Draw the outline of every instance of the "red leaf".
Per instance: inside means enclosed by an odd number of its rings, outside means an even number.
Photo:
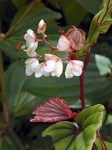
[[[57,98],[51,98],[48,100],[43,104],[36,108],[36,110],[32,113],[35,115],[33,119],[30,119],[31,122],[55,122],[65,120],[71,118],[75,116],[77,116],[77,114],[71,111],[71,110],[64,100],[59,98],[60,97],[55,97]]]

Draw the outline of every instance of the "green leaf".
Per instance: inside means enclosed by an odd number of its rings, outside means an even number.
[[[100,5],[102,0],[76,0],[77,2],[81,4],[84,8],[88,10],[90,13],[95,14],[98,12],[99,8]]]
[[[13,3],[18,9],[25,4],[27,0],[11,0]]]
[[[52,125],[45,130],[42,135],[44,136],[48,135],[52,137],[56,150],[62,149],[71,150],[75,149],[76,150],[82,150],[80,149],[87,150],[91,150],[92,148],[92,146],[96,139],[96,130],[100,127],[102,123],[103,113],[104,106],[100,104],[98,105],[92,106],[88,108],[85,109],[79,113],[78,120],[77,118],[78,127],[76,126],[72,123],[66,121],[57,123],[53,125]]]
[[[63,0],[65,1],[61,0],[63,1],[59,1],[59,3],[66,19],[66,21],[68,25],[72,25],[79,26],[82,21],[83,21],[85,16],[86,16],[87,12],[76,0],[69,0],[69,4],[68,5],[68,0]],[[78,14],[80,14],[80,18],[79,15]]]
[[[111,59],[106,58],[108,57],[97,55],[95,55],[96,63],[97,66],[101,75],[104,75],[110,72],[110,68],[112,65],[112,64],[110,60]]]
[[[112,23],[111,12],[112,14],[112,0],[103,0],[103,3],[102,3],[100,11],[95,15],[91,23],[91,24],[88,37],[88,41],[86,42],[91,43],[97,42],[96,41],[100,33],[102,34],[106,33]]]
[[[45,130],[42,135],[43,136],[44,136],[48,135],[52,137],[56,150],[62,149],[63,150],[67,149],[68,150],[73,150],[69,148],[69,144],[71,145],[73,144],[72,141],[75,138],[74,135],[77,130],[76,126],[74,126],[74,124],[67,121],[62,121],[64,122],[55,123],[57,124],[52,125]]]
[[[99,104],[98,104],[94,106],[91,106],[81,111],[78,116],[77,121],[79,126],[83,129],[84,129],[90,126],[92,122],[92,124],[97,124],[98,125],[97,129],[98,128],[101,126],[103,114],[103,110],[105,109],[103,105]]]
[[[12,35],[15,36],[20,36],[25,35],[23,34],[27,31],[25,30],[31,29],[35,31],[37,30],[38,24],[41,19],[44,19],[47,24],[47,30],[46,35],[48,31],[49,34],[54,32],[54,28],[55,30],[57,26],[56,23],[56,19],[58,19],[62,16],[60,14],[53,11],[47,8],[41,3],[38,4],[40,5],[34,7],[36,8],[32,10],[24,19],[17,27],[15,31],[14,31]]]
[[[79,57],[84,56],[90,49],[91,51],[92,46],[96,44],[94,43],[96,43],[99,36],[99,34],[103,34],[107,32],[112,23],[112,16],[111,18],[112,10],[112,0],[103,0],[100,10],[94,17],[92,20],[90,27],[89,32],[87,39],[87,42],[85,46],[82,50],[76,52],[77,57]]]
[[[11,140],[8,136],[4,136],[0,138],[0,150],[16,150],[16,148],[12,141]]]
[[[26,78],[24,74],[24,69],[23,62],[19,61],[17,62],[9,67],[9,68],[5,74],[6,86],[7,90],[8,102],[8,106],[11,113],[14,113],[15,116],[21,116],[26,114],[31,113],[34,108],[35,100],[35,96],[32,95],[26,92],[22,91],[22,88],[25,82]]]

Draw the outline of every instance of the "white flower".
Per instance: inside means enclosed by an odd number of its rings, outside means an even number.
[[[36,36],[33,30],[30,29],[26,31],[28,32],[24,35],[24,40],[25,38],[26,42],[27,49],[24,50],[27,54],[29,57],[33,57],[37,55],[37,53],[35,51],[38,46],[38,42],[35,40]]]
[[[46,28],[46,24],[43,19],[41,19],[38,25],[37,33],[39,34],[43,34],[45,32]]]
[[[25,71],[26,76],[30,76],[31,75],[37,70],[38,70],[39,66],[39,61],[35,58],[30,58],[26,60],[25,63],[26,70]]]
[[[36,35],[35,34],[33,30],[29,29],[28,29],[26,34],[24,36],[25,41],[26,39],[26,44],[28,48],[30,44],[35,42]]]
[[[39,68],[35,74],[35,78],[36,76],[37,78],[43,75],[46,76],[50,76],[48,75],[59,77],[61,76],[63,69],[63,64],[60,58],[54,55],[50,54],[45,54],[45,58],[46,62],[45,62],[40,65],[40,70]]]
[[[35,50],[36,50],[37,46],[37,42],[33,42],[35,43],[30,43],[30,44],[28,48],[24,50],[29,57],[35,57],[37,54]]]
[[[70,52],[71,50],[70,43],[68,39],[63,35],[62,34],[58,41],[57,47],[58,51]]]
[[[68,61],[70,62],[68,63],[66,68],[65,73],[66,78],[71,78],[75,76],[80,76],[82,73],[82,71],[84,64],[82,61],[76,60],[70,60],[72,61]]]

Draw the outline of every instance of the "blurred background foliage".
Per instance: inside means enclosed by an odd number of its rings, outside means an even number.
[[[8,108],[11,118],[11,122],[10,129],[11,127],[16,135],[16,138],[11,132],[7,131],[8,126],[6,125],[4,128],[0,127],[0,150],[17,150],[15,149],[24,150],[53,150],[54,148],[50,137],[41,138],[41,132],[50,125],[47,123],[30,123],[29,120],[32,116],[32,112],[37,106],[45,101],[50,97],[54,97],[58,96],[65,99],[70,106],[73,110],[78,112],[80,111],[79,88],[79,78],[65,79],[63,74],[61,78],[49,77],[42,77],[37,79],[32,76],[27,78],[24,73],[24,61],[27,57],[25,53],[21,49],[21,45],[26,44],[23,38],[27,29],[32,29],[36,31],[38,23],[40,19],[44,19],[47,24],[47,29],[46,33],[51,44],[56,46],[57,40],[60,35],[57,29],[62,29],[66,30],[70,25],[74,25],[79,28],[81,28],[88,34],[90,24],[93,17],[98,11],[102,0],[58,0],[0,0],[0,32],[5,34],[4,39],[0,41],[0,48],[3,53],[3,58],[5,73],[5,79],[7,95]],[[101,130],[103,136],[106,141],[112,142],[112,61],[112,28],[110,28],[108,32],[104,35],[100,35],[97,44],[93,47],[91,56],[91,60],[87,69],[85,76],[85,92],[86,102],[87,106],[99,103],[102,103],[106,108],[105,112],[105,116],[103,128]],[[43,44],[39,44],[38,53],[42,54],[48,51],[48,47]],[[2,103],[0,98],[0,121],[3,122],[2,112]],[[22,146],[18,148],[16,140],[20,142]],[[63,58],[65,54],[62,53],[61,55]]]

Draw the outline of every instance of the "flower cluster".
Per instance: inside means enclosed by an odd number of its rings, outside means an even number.
[[[84,65],[84,63],[76,58],[75,53],[75,52],[73,51],[82,49],[84,46],[86,41],[85,38],[85,34],[83,30],[79,29],[78,29],[74,26],[71,27],[66,33],[62,33],[57,43],[57,46],[55,47],[50,44],[46,39],[47,35],[45,34],[46,28],[46,24],[43,19],[39,22],[38,26],[37,33],[42,35],[42,39],[39,39],[33,30],[29,29],[25,35],[24,34],[24,38],[26,41],[26,47],[28,47],[24,50],[29,57],[25,62],[25,68],[26,66],[25,74],[28,76],[32,75],[34,72],[35,77],[38,78],[42,76],[53,76],[60,77],[63,71],[63,61],[68,61],[68,63],[65,70],[65,77],[67,78],[71,78],[75,76],[80,76],[82,73]],[[43,42],[47,44],[50,47],[50,51],[42,56],[39,55],[36,51],[39,42]],[[50,54],[55,50],[68,53],[68,57],[64,58],[60,58],[53,54]],[[40,59],[44,59],[46,61],[39,63],[39,62]]]

